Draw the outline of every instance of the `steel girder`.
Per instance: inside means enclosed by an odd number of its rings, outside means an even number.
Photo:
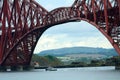
[[[49,12],[46,10],[34,1],[30,0],[3,0],[3,2],[0,15],[0,25],[1,23],[0,28],[0,64],[3,65],[17,65],[21,64],[22,65],[26,65],[30,63],[31,57],[35,46],[39,37],[44,30],[43,28],[39,29],[39,32],[38,30],[31,32],[34,29],[38,27],[42,27],[44,21],[45,15]]]
[[[44,31],[50,27],[60,24],[68,22],[78,21],[82,20],[86,21],[91,24],[95,26],[99,31],[105,35],[105,36],[110,42],[119,54],[120,54],[120,0],[76,0],[71,7],[63,7],[55,9],[49,12],[45,9],[39,5],[39,4],[32,0],[0,0],[4,2],[0,2],[1,6],[0,7],[0,65],[29,65],[30,63],[33,52],[38,40]]]

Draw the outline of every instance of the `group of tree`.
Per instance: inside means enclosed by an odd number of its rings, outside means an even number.
[[[77,67],[75,66],[82,67],[95,66],[120,66],[120,56],[116,56],[112,57],[104,59],[98,59],[100,60],[97,59],[91,60],[90,63],[82,62],[73,62],[68,66],[73,66]]]
[[[34,54],[32,58],[32,62],[33,64],[37,63],[40,65],[38,66],[45,67],[51,66],[56,67],[82,67],[97,66],[120,66],[120,56],[110,57],[112,58],[100,59],[99,60],[97,59],[91,60],[90,63],[88,63],[80,61],[71,62],[70,64],[66,65],[64,65],[64,63],[54,56],[49,55],[45,56],[39,56],[36,54]]]
[[[32,62],[33,64],[38,63],[40,67],[41,66],[45,67],[52,66],[57,66],[62,65],[62,62],[58,59],[55,57],[50,55],[44,56],[39,56],[36,54],[34,54],[32,58]]]

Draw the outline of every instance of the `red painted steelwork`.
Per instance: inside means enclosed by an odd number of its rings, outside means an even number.
[[[71,7],[63,7],[55,9],[49,12],[33,0],[1,0],[0,4],[2,4],[2,6],[0,6],[0,65],[8,65],[12,66],[21,65],[29,65],[30,63],[33,52],[38,40],[44,31],[50,27],[60,24],[68,22],[78,21],[82,20],[86,21],[91,24],[95,26],[99,31],[105,35],[105,36],[110,42],[119,54],[120,54],[120,0],[75,0],[75,1]]]

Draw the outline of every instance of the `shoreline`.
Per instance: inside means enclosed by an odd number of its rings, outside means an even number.
[[[80,68],[89,67],[109,67],[107,66],[83,66],[85,67],[81,66],[83,67],[79,66],[75,67],[76,66],[68,66],[70,67],[66,66],[57,66],[52,68],[78,68],[82,67]],[[49,67],[47,67],[34,67],[34,69],[45,69]],[[120,69],[116,69],[116,66],[114,66],[116,70],[120,70]]]

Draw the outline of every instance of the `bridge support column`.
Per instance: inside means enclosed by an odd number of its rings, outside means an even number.
[[[0,72],[9,71],[11,71],[11,66],[0,66]]]
[[[24,65],[23,68],[23,70],[27,70],[28,71],[33,69],[33,67],[29,65]]]
[[[17,71],[23,71],[23,66],[18,66]]]
[[[20,65],[16,66],[12,66],[11,68],[11,71],[20,71],[29,70],[26,66]]]
[[[117,70],[120,70],[120,64],[119,66],[115,66],[116,71]]]
[[[6,71],[6,67],[4,66],[0,66],[0,72],[2,72]]]
[[[120,56],[116,56],[114,60],[115,62],[115,68],[116,70],[120,70]]]
[[[120,60],[119,62],[117,62],[116,66],[115,64],[115,69],[118,70],[120,70]]]
[[[6,66],[6,71],[11,71],[11,66]]]

